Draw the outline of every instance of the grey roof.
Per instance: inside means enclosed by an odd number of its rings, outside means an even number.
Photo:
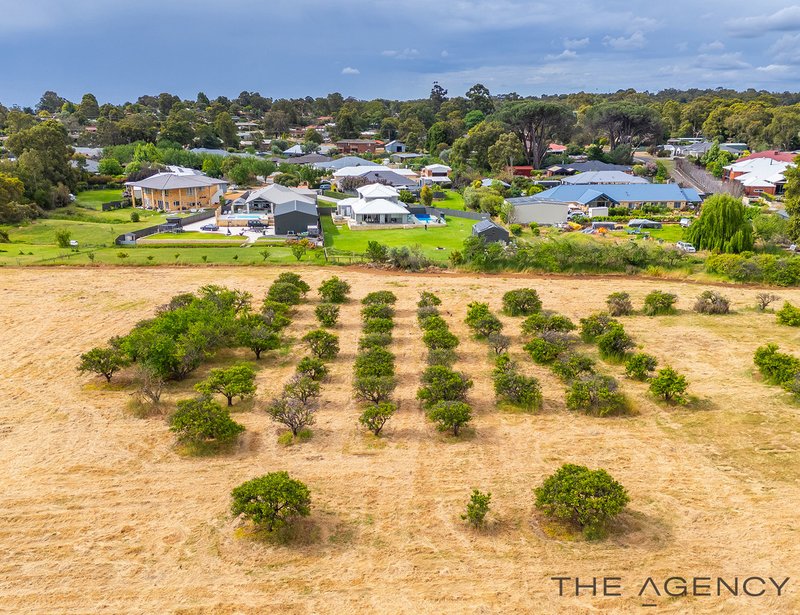
[[[275,217],[296,211],[315,216],[319,216],[316,205],[298,200],[282,203],[276,205],[274,211],[274,215]]]
[[[534,195],[532,196],[528,196],[511,198],[505,199],[508,203],[515,206],[530,205],[534,205],[553,204],[568,207],[568,203],[556,200],[544,198],[539,198],[539,195]]]
[[[644,184],[649,183],[646,179],[632,175],[619,171],[585,171],[563,179],[561,183],[570,185],[587,184]]]
[[[273,184],[256,190],[251,190],[245,202],[250,202],[261,199],[276,205],[298,201],[303,201],[311,204],[315,203],[316,198],[305,194],[300,190],[298,190],[278,184]]]
[[[247,157],[259,157],[257,156],[246,152],[242,153],[238,152],[229,152],[223,149],[205,148],[194,148],[188,151],[197,154],[214,155],[224,157],[232,156]]]
[[[606,163],[602,161],[593,160],[582,162],[577,162],[564,164],[554,165],[578,173],[590,171],[619,171],[624,172],[629,171],[633,168],[628,165],[622,165]]]
[[[346,167],[363,166],[380,166],[378,163],[355,156],[345,156],[343,157],[325,162],[313,164],[317,168],[334,170],[339,170]]]
[[[227,185],[226,181],[209,177],[202,175],[182,175],[171,173],[160,173],[140,181],[128,182],[125,184],[139,188],[145,188],[159,190],[165,190],[195,187],[201,187],[213,185]]]
[[[83,155],[89,158],[94,158],[98,159],[102,157],[103,150],[102,148],[82,147],[74,147],[75,153]]]
[[[478,222],[473,225],[473,231],[479,233],[493,228],[497,228],[504,231],[506,230],[489,219],[485,219]]]
[[[400,174],[390,171],[381,170],[383,171],[371,171],[361,176],[370,183],[377,183],[388,182],[392,187],[405,186],[417,186],[417,183]]]
[[[563,185],[552,188],[539,193],[532,198],[567,203],[577,203],[585,205],[598,198],[604,196],[617,203],[624,202],[640,202],[644,203],[669,202],[685,202],[700,203],[702,200],[696,190],[688,188],[682,188],[677,184],[672,183],[662,184],[647,184]],[[510,203],[516,199],[509,199]]]
[[[279,164],[290,164],[294,165],[313,164],[324,163],[332,161],[331,157],[316,153],[312,153],[299,156],[295,156],[289,159],[277,158],[273,158],[272,160]]]

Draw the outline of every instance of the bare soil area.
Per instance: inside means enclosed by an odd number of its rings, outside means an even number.
[[[130,328],[175,294],[213,283],[250,291],[258,302],[280,270],[264,268],[0,269],[3,409],[0,415],[0,613],[380,613],[800,613],[797,513],[800,500],[800,412],[780,389],[760,383],[751,360],[756,347],[771,340],[800,357],[800,332],[752,310],[758,288],[723,288],[737,313],[727,316],[698,316],[689,310],[702,285],[630,278],[571,278],[387,274],[358,270],[335,271],[353,285],[353,300],[342,308],[341,355],[334,361],[312,440],[286,448],[277,442],[280,431],[260,409],[293,372],[302,350],[268,356],[259,361],[258,396],[233,416],[248,428],[235,451],[219,457],[178,456],[164,417],[136,418],[128,409],[133,387],[125,371],[110,383],[76,373],[79,354]],[[503,291],[528,286],[537,288],[545,306],[578,319],[602,308],[609,292],[627,290],[639,308],[646,293],[656,287],[679,295],[679,315],[664,317],[627,316],[623,322],[642,349],[687,375],[694,402],[677,409],[654,402],[643,384],[625,380],[620,366],[603,364],[603,370],[618,376],[637,413],[633,417],[602,419],[574,415],[565,409],[563,385],[547,370],[533,364],[521,351],[520,319],[502,316],[520,364],[542,382],[546,407],[536,415],[498,410],[490,380],[491,361],[485,344],[472,339],[463,321],[468,301],[487,301],[499,313]],[[462,339],[457,367],[473,376],[474,432],[456,440],[441,435],[428,423],[414,398],[426,355],[414,314],[419,290],[439,292],[450,328]],[[605,541],[588,542],[559,535],[534,511],[532,489],[565,461],[606,469],[629,490],[631,502]],[[390,289],[399,295],[393,347],[400,383],[395,396],[401,406],[380,440],[365,436],[357,423],[358,407],[351,398],[352,365],[360,329],[359,300],[371,290]],[[286,540],[263,540],[229,514],[231,489],[245,480],[273,470],[286,470],[311,488],[313,512]],[[638,597],[647,576],[661,582],[669,577],[792,577],[779,599],[772,590],[759,597]],[[559,596],[553,576],[622,577],[623,597]],[[460,517],[472,488],[493,492],[491,524],[481,533],[466,528]],[[295,340],[315,326],[313,290],[288,329]],[[214,365],[209,363],[165,395],[170,408]],[[300,273],[314,288],[333,271],[306,267]],[[250,353],[233,351],[217,356],[216,366]],[[800,290],[779,290],[780,297],[800,304]]]

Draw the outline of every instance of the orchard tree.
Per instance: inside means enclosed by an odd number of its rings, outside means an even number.
[[[671,367],[668,366],[658,371],[656,376],[651,379],[650,384],[650,391],[655,395],[662,398],[669,403],[674,401],[680,403],[683,399],[683,394],[689,386],[685,376],[678,373]]]
[[[366,428],[370,430],[375,436],[379,436],[386,423],[395,413],[397,409],[396,404],[389,402],[382,402],[377,404],[371,405],[364,410],[359,418],[359,422]]]
[[[318,329],[310,332],[305,335],[302,340],[308,347],[312,355],[323,360],[330,360],[335,359],[339,352],[339,337],[322,329]]]
[[[315,357],[307,356],[298,362],[297,373],[302,376],[309,378],[314,381],[320,382],[324,379],[328,372],[328,369],[323,361]]]
[[[170,430],[177,435],[178,442],[192,444],[225,444],[235,439],[246,428],[231,419],[229,412],[218,403],[209,397],[205,396],[195,399],[180,400],[177,404],[177,410],[170,419]]]
[[[310,492],[306,485],[300,481],[291,478],[287,472],[279,470],[250,480],[233,489],[231,511],[234,517],[242,516],[270,532],[290,524],[295,518],[308,516],[310,512]]]
[[[261,359],[261,354],[266,351],[274,350],[280,347],[281,340],[278,332],[281,328],[276,328],[274,324],[271,324],[269,317],[262,314],[249,314],[242,317],[238,320],[237,337],[238,343],[242,346],[248,348],[254,352],[257,360]]]
[[[329,303],[343,303],[346,301],[351,289],[350,284],[336,276],[334,276],[323,281],[319,288],[319,293],[322,300]]]
[[[295,438],[302,430],[314,424],[317,409],[316,405],[302,403],[298,398],[291,398],[283,396],[272,401],[267,408],[266,412],[274,422],[281,424],[288,428]]]
[[[503,303],[503,311],[510,316],[526,316],[541,311],[542,305],[541,301],[536,290],[528,288],[510,290],[504,294],[502,299]]]
[[[428,412],[428,418],[435,423],[439,431],[452,431],[454,436],[458,436],[462,428],[469,423],[472,417],[471,409],[469,405],[460,401],[439,401],[430,408]]]
[[[122,352],[118,349],[113,347],[109,348],[103,348],[97,347],[81,355],[78,370],[81,372],[92,372],[104,376],[108,383],[115,372],[129,364],[129,362]]]
[[[234,397],[244,398],[255,394],[256,389],[255,380],[255,371],[252,366],[246,363],[240,363],[227,368],[212,369],[208,377],[195,386],[196,391],[209,396],[215,393],[223,395],[227,400],[227,405],[232,406]]]
[[[340,309],[338,305],[331,303],[321,303],[315,309],[315,314],[321,326],[329,328],[335,327],[338,321]]]
[[[353,385],[355,397],[359,400],[371,403],[377,405],[384,402],[388,402],[396,386],[396,381],[394,377],[390,376],[361,376],[354,379]]]
[[[466,521],[475,528],[482,527],[485,523],[485,518],[490,509],[491,497],[491,492],[483,493],[475,488],[472,493],[466,507],[466,512],[461,515],[462,520]]]

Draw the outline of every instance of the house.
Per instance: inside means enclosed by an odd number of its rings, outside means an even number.
[[[619,171],[587,171],[566,177],[561,180],[562,184],[567,185],[608,184],[645,184],[649,183],[646,179]]]
[[[739,162],[748,160],[764,158],[772,160],[776,162],[792,163],[799,154],[800,156],[800,152],[793,152],[777,150],[766,150],[764,151],[756,152],[740,158]]]
[[[392,140],[385,145],[384,149],[386,153],[395,154],[400,154],[406,152],[406,145],[402,142],[398,140]]]
[[[546,176],[561,175],[572,175],[587,172],[612,171],[616,171],[624,173],[632,173],[632,166],[612,164],[597,160],[588,160],[581,162],[573,162],[568,164],[558,165],[554,165],[546,169]],[[528,167],[518,167],[521,168],[530,168]]]
[[[319,228],[320,222],[316,204],[314,204],[299,200],[295,200],[275,205],[274,218],[275,234],[281,236],[292,234],[298,235],[309,232],[309,227]]]
[[[380,144],[378,141],[367,139],[345,139],[336,142],[336,146],[339,151],[345,154],[374,153],[376,152]]]
[[[329,162],[332,160],[330,157],[316,153],[311,153],[303,155],[293,156],[288,160],[276,158],[272,160],[278,164],[307,165],[312,165]]]
[[[399,194],[397,190],[387,185],[377,183],[363,186],[357,189],[358,197],[343,199],[337,203],[337,215],[349,219],[349,224],[351,228],[362,225],[412,225],[418,222],[404,204],[399,201]]]
[[[783,193],[786,184],[785,171],[795,165],[790,162],[782,161],[766,156],[749,156],[724,167],[723,179],[727,181],[736,181],[742,185],[745,195],[755,197],[764,194],[778,195]]]
[[[301,144],[296,144],[281,152],[286,156],[290,157],[303,156],[305,153]]]
[[[563,202],[538,198],[539,195],[506,199],[507,203],[512,206],[512,211],[508,221],[520,224],[529,224],[533,222],[542,225],[553,225],[566,223],[570,212],[570,204]]]
[[[389,157],[392,162],[401,163],[405,162],[408,160],[412,160],[416,158],[424,157],[424,154],[405,152],[400,153],[392,153]]]
[[[217,205],[227,186],[226,181],[209,177],[204,175],[167,172],[157,174],[140,181],[128,182],[124,184],[129,188],[133,207],[140,205],[149,209],[158,209],[164,211],[178,211],[211,207]]]
[[[593,185],[562,185],[546,190],[531,197],[550,202],[559,202],[586,210],[590,207],[625,207],[631,209],[638,209],[645,205],[663,206],[672,209],[684,209],[698,205],[703,201],[696,190],[682,187],[674,183],[664,184],[647,184]]]
[[[483,178],[481,181],[481,186],[487,188],[491,187],[496,183],[500,185],[505,188],[510,188],[511,185],[503,181],[497,179],[491,178]]]
[[[261,189],[250,191],[238,208],[238,213],[259,213],[274,214],[278,205],[283,205],[298,202],[316,206],[316,194],[312,191],[288,187],[277,184],[272,184]],[[233,207],[237,207],[235,201]]]
[[[333,171],[337,171],[347,167],[368,166],[376,167],[381,165],[375,162],[356,156],[344,156],[327,162],[317,163],[313,165],[315,168]]]
[[[375,165],[373,166],[368,166],[346,167],[338,170],[333,173],[334,181],[339,188],[343,179],[350,177],[360,178],[366,183],[384,183],[395,188],[406,189],[414,189],[418,186],[415,181],[407,176],[401,169],[394,169],[381,165]]]
[[[452,169],[448,166],[443,164],[431,164],[422,168],[420,172],[420,184],[423,185],[431,185],[430,184],[443,185],[451,183],[449,175]]]
[[[509,231],[488,219],[480,221],[473,225],[472,230],[472,235],[476,237],[482,237],[487,243],[500,242],[509,242],[510,238],[510,234]]]

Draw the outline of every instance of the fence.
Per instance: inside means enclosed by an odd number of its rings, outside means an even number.
[[[449,216],[463,218],[478,221],[489,218],[489,214],[483,213],[435,207],[412,207],[410,209],[411,213],[421,213],[437,215],[444,214],[445,216]],[[421,210],[415,212],[415,209]]]
[[[724,193],[729,194],[737,198],[741,198],[744,193],[743,188],[739,182],[733,181],[723,181],[718,179],[700,167],[683,158],[675,158],[676,169],[679,175],[683,175],[688,180],[696,186],[703,192],[708,194],[719,193]]]
[[[125,206],[122,201],[110,201],[112,202],[102,203],[101,206],[102,211],[108,211],[120,209],[123,209]]]
[[[159,233],[163,225],[156,225],[148,227],[118,236],[115,240],[116,245],[135,245],[136,241],[140,238]],[[181,226],[212,218],[216,215],[214,210],[207,210],[181,218]]]

